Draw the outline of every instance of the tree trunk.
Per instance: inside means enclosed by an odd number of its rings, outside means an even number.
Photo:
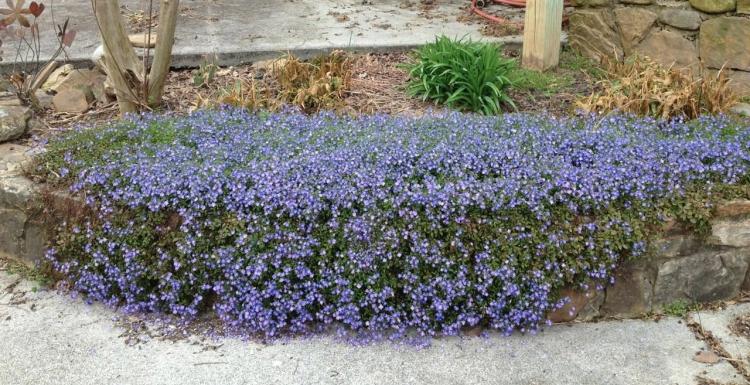
[[[144,82],[144,67],[133,49],[122,21],[119,0],[92,0],[92,3],[100,32],[104,49],[104,62],[109,76],[114,86],[121,114],[137,111],[142,101],[137,95]]]
[[[154,55],[154,59],[149,73],[148,82],[148,104],[152,107],[157,107],[161,102],[166,78],[170,68],[172,48],[174,43],[176,24],[179,8],[179,0],[162,0],[160,8],[159,21],[157,31],[157,41]]]

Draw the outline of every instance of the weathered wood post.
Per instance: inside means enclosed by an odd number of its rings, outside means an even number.
[[[526,0],[526,7],[523,42],[522,66],[525,68],[543,71],[558,65],[559,61],[563,4],[563,0]]]

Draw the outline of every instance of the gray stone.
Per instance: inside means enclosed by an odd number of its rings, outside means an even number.
[[[23,251],[23,241],[24,229],[27,218],[23,211],[19,210],[0,208],[0,223],[3,223],[0,227],[0,254],[16,257],[21,255]]]
[[[616,22],[622,38],[622,44],[625,55],[629,55],[634,47],[644,38],[655,22],[657,18],[656,14],[646,9],[642,8],[626,7],[628,8],[617,8],[614,12]]]
[[[651,34],[634,50],[637,54],[650,57],[659,63],[665,66],[690,67],[696,67],[699,65],[698,52],[693,43],[681,35],[671,31],[663,30]]]
[[[720,251],[705,251],[686,257],[667,260],[659,266],[658,273],[654,289],[653,305],[656,309],[680,300],[694,302],[707,302],[733,298],[738,294],[745,278],[750,258],[749,250],[745,249]]]
[[[710,13],[721,13],[734,11],[736,7],[736,0],[689,0],[690,4],[695,8],[703,12]]]
[[[34,264],[43,260],[48,241],[45,223],[39,220],[28,220],[25,225],[24,231],[22,259],[24,262]]]
[[[8,177],[0,178],[0,207],[8,207],[25,208],[29,205],[34,196],[35,187],[32,181],[22,176],[14,176],[12,177]]]
[[[32,112],[30,108],[23,106],[0,106],[0,143],[15,139],[25,134],[28,128],[28,124],[32,116]]]
[[[750,72],[744,71],[736,71],[730,70],[726,72],[730,81],[729,85],[731,89],[739,95],[744,97],[750,96]]]
[[[746,117],[750,117],[750,104],[746,103],[739,103],[737,104],[731,108],[731,112],[732,112],[738,115]]]
[[[576,320],[581,321],[591,321],[596,319],[601,316],[601,308],[604,302],[607,294],[603,291],[595,291],[595,293],[583,307],[583,308],[579,310],[577,315]]]
[[[736,12],[739,14],[750,14],[750,0],[737,0],[737,7]]]
[[[729,80],[729,88],[740,96],[750,96],[750,72],[746,71],[736,71],[724,68],[723,70]],[[717,76],[719,70],[710,68],[705,68],[705,73],[709,76]]]
[[[664,24],[680,29],[689,30],[699,30],[702,20],[700,15],[697,11],[690,10],[666,8],[661,11],[659,17],[659,21]]]
[[[605,316],[626,317],[636,317],[649,312],[652,310],[653,292],[653,285],[656,278],[655,274],[649,266],[630,264],[626,264],[618,269],[614,274],[615,280],[615,284],[607,288],[606,296],[600,310],[601,314]]]
[[[748,50],[748,45],[750,41],[750,19],[739,17],[718,17],[706,21],[701,25],[699,37],[700,37],[700,56],[706,66],[717,69],[724,67],[735,70],[750,71],[750,50]]]
[[[34,93],[40,108],[44,109],[49,108],[52,104],[52,100],[54,95],[52,95],[42,90],[38,90]]]
[[[623,51],[619,37],[615,29],[615,22],[609,10],[603,9],[585,9],[576,11],[570,17],[569,39],[571,47],[583,55],[598,60],[605,56],[620,59],[623,57]]]
[[[658,258],[673,258],[693,254],[701,245],[701,243],[695,236],[687,234],[679,234],[662,238],[654,241],[653,244],[653,248]]]
[[[730,220],[732,219],[716,219],[712,221],[712,227],[711,236],[708,240],[710,244],[722,246],[737,247],[750,247],[750,219]]]

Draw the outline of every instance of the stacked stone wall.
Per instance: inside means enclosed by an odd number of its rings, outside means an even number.
[[[620,59],[634,55],[648,56],[663,64],[690,67],[713,74],[723,67],[732,81],[733,88],[744,96],[750,95],[750,0],[575,0],[575,10],[570,18],[569,41],[572,47],[588,57],[599,59],[603,56]]]

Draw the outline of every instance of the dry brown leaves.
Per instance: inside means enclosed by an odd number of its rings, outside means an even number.
[[[722,69],[715,75],[709,75],[707,71],[703,71],[703,76],[698,76],[691,70],[686,68],[664,67],[646,57],[637,57],[624,62],[604,60],[602,65],[607,71],[607,76],[598,83],[601,90],[579,99],[576,103],[577,107],[590,112],[608,113],[614,111],[633,113],[639,115],[667,118],[681,116],[691,119],[705,113],[713,114],[727,111],[739,100],[729,87],[729,80]]]
[[[750,314],[746,314],[738,317],[729,325],[729,328],[735,335],[743,337],[750,340]]]

